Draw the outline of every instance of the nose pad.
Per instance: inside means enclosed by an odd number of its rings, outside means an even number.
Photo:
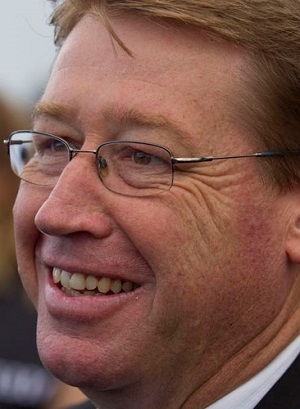
[[[98,173],[102,181],[102,177],[104,177],[108,176],[108,165],[106,159],[105,159],[101,156],[96,159],[97,165]]]

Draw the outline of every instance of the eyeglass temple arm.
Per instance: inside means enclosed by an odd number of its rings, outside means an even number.
[[[3,140],[3,143],[6,145],[19,145],[27,143],[32,143],[32,141],[28,140],[29,141],[19,140],[12,140],[14,141],[8,140]]]
[[[300,148],[299,150],[289,151],[274,151],[258,152],[250,154],[229,155],[223,156],[210,156],[195,158],[172,158],[172,160],[173,164],[180,163],[195,163],[208,162],[216,160],[229,159],[241,158],[256,157],[274,157],[278,156],[299,155],[300,157]]]
[[[32,141],[16,140],[11,141],[10,139],[5,139],[4,141],[3,139],[3,144],[7,146],[7,152],[9,155],[9,146],[12,145],[21,145],[25,143],[32,143]]]

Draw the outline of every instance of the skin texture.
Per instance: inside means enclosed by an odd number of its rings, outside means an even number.
[[[271,191],[266,185],[259,162],[255,159],[231,160],[182,167],[175,172],[174,186],[170,191],[155,197],[131,198],[110,192],[100,183],[93,154],[80,153],[72,160],[53,189],[22,183],[14,209],[19,267],[23,283],[38,310],[38,347],[44,363],[61,379],[80,387],[100,408],[134,408],[154,409],[203,408],[249,378],[271,360],[299,332],[299,274],[294,260],[289,257],[298,242],[296,194]],[[69,139],[85,149],[96,149],[99,144],[114,139],[151,142],[167,146],[178,157],[252,152],[258,150],[255,135],[241,127],[234,117],[230,103],[240,90],[243,68],[247,62],[246,53],[221,41],[216,41],[195,29],[177,26],[164,26],[134,18],[112,19],[113,28],[133,53],[133,59],[114,44],[100,21],[87,14],[69,36],[57,59],[34,124],[36,130],[50,132]],[[72,272],[130,279],[141,286],[131,294],[106,297],[69,297],[54,287],[50,273],[53,265]]]

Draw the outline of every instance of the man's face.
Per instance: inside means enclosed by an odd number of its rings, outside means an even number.
[[[166,401],[174,399],[182,403],[188,394],[208,379],[222,365],[272,322],[282,305],[290,284],[283,274],[284,256],[281,237],[283,226],[280,220],[280,198],[272,197],[263,184],[262,172],[256,159],[228,160],[202,164],[184,165],[175,170],[174,184],[170,191],[153,197],[126,197],[107,190],[98,178],[94,154],[80,153],[68,164],[54,189],[22,183],[14,210],[19,268],[25,287],[38,309],[38,343],[41,356],[47,366],[61,379],[80,386],[98,400],[102,390],[114,391],[126,387],[137,397],[150,387],[149,400],[160,397],[152,407],[166,407]],[[240,127],[231,103],[240,91],[245,57],[243,52],[220,41],[214,41],[192,28],[163,26],[133,18],[111,20],[116,31],[133,54],[132,58],[114,44],[100,21],[86,15],[70,34],[58,57],[34,124],[36,130],[56,134],[85,149],[96,149],[101,143],[112,140],[128,140],[155,143],[168,147],[176,157],[248,153],[257,150],[253,136]],[[74,296],[53,281],[53,269],[96,277],[97,283],[103,278],[134,283],[133,291],[104,295],[82,294]]]

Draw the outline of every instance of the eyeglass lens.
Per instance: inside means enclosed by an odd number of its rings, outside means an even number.
[[[170,189],[172,185],[172,165],[170,153],[164,147],[138,142],[132,142],[112,141],[99,146],[96,152],[92,151],[87,152],[96,153],[96,160],[99,176],[105,186],[110,190],[124,195],[135,196],[141,196],[154,195]],[[35,132],[17,132],[11,135],[9,144],[11,164],[14,173],[22,179],[30,183],[47,186],[54,186],[70,159],[70,152],[75,156],[80,150],[74,149],[63,139],[51,135]]]

